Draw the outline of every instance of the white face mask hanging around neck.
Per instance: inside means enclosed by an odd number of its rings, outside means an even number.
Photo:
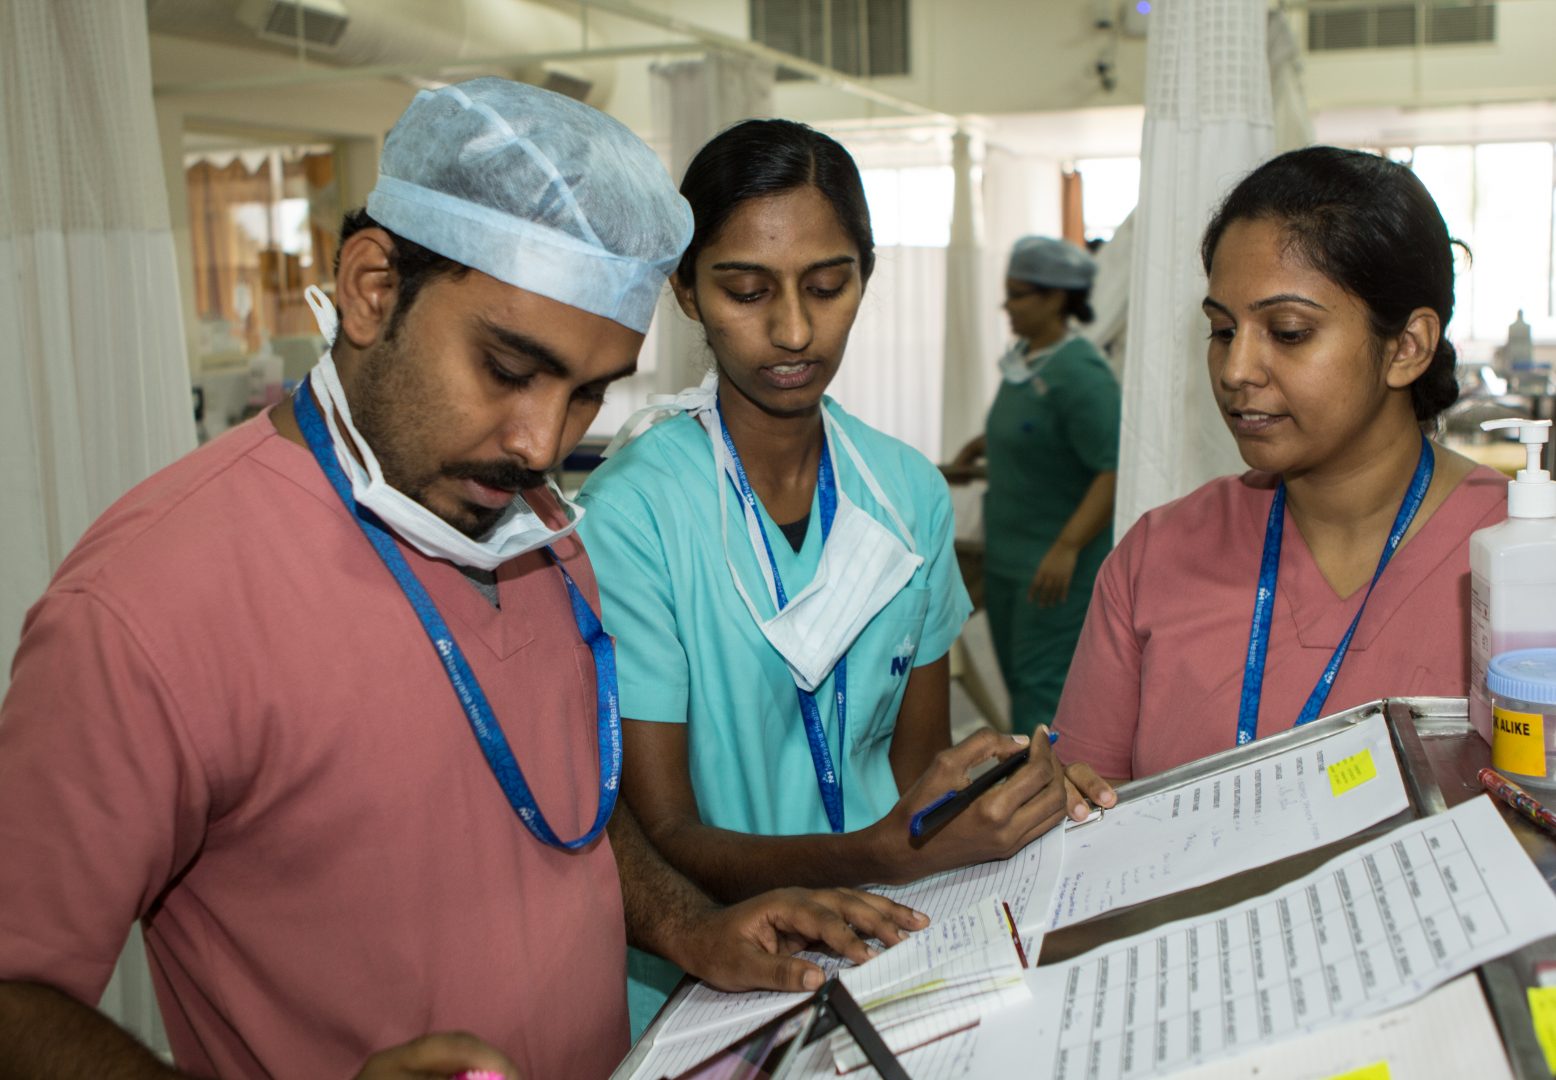
[[[735,471],[717,411],[709,409],[696,414],[712,440],[719,500],[721,532],[726,563],[737,592],[769,644],[783,657],[797,686],[811,693],[821,684],[871,620],[908,583],[924,559],[913,551],[909,531],[846,435],[833,422],[822,405],[822,418],[832,457],[838,507],[811,583],[770,618],[763,618],[743,584],[729,551],[728,492]],[[896,525],[901,537],[851,502],[836,482],[837,460],[846,454],[876,500]],[[742,503],[752,549],[766,579],[773,606],[777,607],[776,587],[766,555],[757,513]]]
[[[1067,330],[1058,342],[1029,355],[1026,339],[1017,339],[999,360],[999,367],[1005,382],[1017,385],[1031,381],[1039,374],[1053,356],[1072,341],[1077,335]]]
[[[389,485],[370,446],[355,428],[331,353],[326,351],[310,374],[310,385],[325,420],[337,459],[349,480],[357,503],[371,510],[400,537],[423,554],[459,565],[491,571],[505,562],[557,541],[575,531],[584,509],[567,500],[553,481],[547,479],[547,486],[568,515],[568,522],[558,530],[548,526],[520,495],[510,505],[482,540],[471,538],[416,501]],[[337,325],[332,303],[312,286],[306,296],[325,339],[333,343]]]

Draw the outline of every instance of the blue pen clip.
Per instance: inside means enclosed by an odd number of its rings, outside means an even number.
[[[960,792],[953,790],[947,792],[914,814],[910,820],[910,835],[913,839],[923,835],[923,822],[933,812],[957,796]]]

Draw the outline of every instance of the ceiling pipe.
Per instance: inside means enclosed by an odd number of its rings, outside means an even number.
[[[435,77],[444,72],[471,69],[518,68],[546,63],[601,61],[646,56],[685,54],[713,50],[746,56],[799,73],[821,84],[912,116],[956,126],[958,118],[868,85],[833,69],[749,40],[723,33],[622,0],[564,0],[567,6],[578,11],[584,35],[588,35],[587,17],[594,13],[611,14],[693,39],[689,41],[504,55],[493,57],[407,63],[403,62],[331,68],[323,67],[295,68],[271,75],[154,85],[156,97],[242,91],[330,83],[382,77]],[[544,0],[550,7],[558,7],[558,0]]]
[[[416,63],[390,63],[339,68],[311,67],[303,69],[292,69],[275,74],[234,79],[158,84],[153,87],[154,95],[159,97],[241,91],[403,76],[435,77],[443,73],[468,69],[519,68],[538,64],[609,60],[651,55],[667,55],[707,51],[705,45],[693,42],[663,42],[663,43],[512,54],[491,57]]]
[[[881,91],[829,67],[803,59],[759,43],[726,34],[622,0],[565,0],[568,6],[579,10],[581,19],[595,13],[612,14],[674,33],[691,37],[708,48],[748,56],[804,75],[819,83],[902,112],[954,125],[957,118],[908,99]],[[544,0],[554,6],[558,0]]]

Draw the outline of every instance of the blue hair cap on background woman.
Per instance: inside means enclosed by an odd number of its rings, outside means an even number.
[[[1006,277],[1049,288],[1064,289],[1089,289],[1096,275],[1096,264],[1092,256],[1079,247],[1064,240],[1039,236],[1028,236],[1017,241],[1012,249]]]

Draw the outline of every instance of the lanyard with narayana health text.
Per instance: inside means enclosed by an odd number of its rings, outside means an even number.
[[[1243,745],[1255,739],[1278,574],[1284,522],[1285,485],[1283,480],[1275,492],[1268,518],[1242,688],[1237,731],[1237,745]],[[1361,604],[1296,721],[1296,727],[1316,720],[1324,705],[1373,590],[1420,509],[1433,475],[1434,461],[1430,441],[1423,435],[1418,463]]]
[[[818,785],[830,828],[835,833],[844,832],[844,809],[841,774],[834,765],[815,693],[795,686]],[[743,510],[755,521],[762,540],[771,574],[777,609],[781,610],[789,604],[770,541],[762,525],[756,497],[719,408],[719,426],[734,469],[732,479],[743,501]],[[823,430],[823,443],[818,467],[817,494],[821,518],[821,540],[824,547],[837,510],[837,495],[828,444]],[[846,695],[846,658],[845,654],[835,664],[835,701],[840,762],[845,751]]]
[[[295,413],[310,450],[336,492],[405,595],[434,648],[491,769],[515,813],[536,839],[556,849],[577,850],[592,844],[606,826],[616,804],[622,765],[622,748],[615,659],[612,642],[575,583],[551,548],[544,549],[564,578],[578,632],[593,654],[596,679],[599,789],[595,821],[585,834],[573,840],[559,839],[542,814],[475,675],[432,600],[407,563],[388,530],[376,515],[357,503],[306,381],[302,382],[294,395]]]

